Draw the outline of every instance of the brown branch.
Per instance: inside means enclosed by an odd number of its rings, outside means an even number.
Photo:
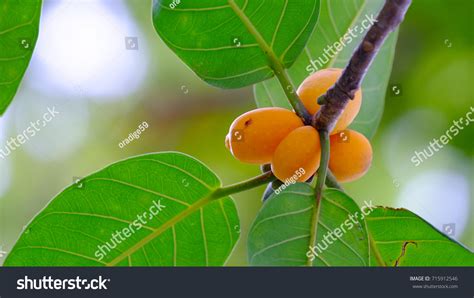
[[[386,38],[391,32],[395,30],[402,21],[408,8],[411,4],[411,0],[387,0],[382,9],[377,17],[377,22],[372,25],[363,40],[354,53],[343,73],[335,85],[326,92],[323,101],[323,105],[318,113],[314,115],[313,122],[313,126],[320,131],[331,131],[340,115],[341,115],[349,100],[353,99],[356,92],[360,87],[363,80],[368,69]]]
[[[321,147],[321,160],[317,178],[317,183],[315,189],[315,205],[312,216],[311,225],[311,235],[309,245],[314,247],[316,239],[317,225],[319,219],[320,205],[324,185],[327,177],[330,147],[329,134],[349,101],[354,98],[355,93],[360,87],[366,72],[389,33],[395,30],[402,21],[408,8],[411,4],[411,0],[386,0],[386,3],[378,15],[376,23],[372,25],[365,37],[354,53],[339,79],[334,86],[330,88],[322,98],[322,106],[318,113],[314,115],[313,121],[313,125],[319,132]],[[312,262],[308,257],[307,265],[312,267]]]

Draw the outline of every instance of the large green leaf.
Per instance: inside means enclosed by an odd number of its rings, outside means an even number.
[[[377,248],[381,260],[388,266],[474,266],[474,254],[463,246],[439,231],[421,218],[408,210],[378,207],[366,218],[368,229]]]
[[[38,36],[40,15],[41,11],[41,0],[18,1],[14,0],[0,0],[0,115],[3,114],[13,99],[19,87],[21,81],[30,61],[36,42]]]
[[[239,223],[237,212],[233,200],[228,197],[215,201],[215,192],[221,185],[218,177],[200,162],[184,154],[168,152],[140,156],[113,164],[69,187],[57,196],[28,226],[6,259],[4,266],[144,266],[216,266],[223,265],[233,249],[239,237],[238,229]],[[122,232],[120,243],[112,241],[113,233],[131,227],[135,232]],[[102,259],[97,252],[100,245],[106,255]],[[106,243],[115,248],[109,251],[103,247]],[[142,223],[142,228],[138,228],[138,223]],[[150,209],[154,205],[162,205]]]
[[[312,216],[315,204],[315,197],[313,188],[307,184],[298,183],[287,188],[277,195],[273,194],[264,204],[250,230],[248,241],[248,257],[251,265],[264,266],[299,266],[306,265],[311,253],[309,249],[312,221]],[[355,202],[342,192],[332,189],[328,189],[324,193],[320,208],[320,213],[317,221],[316,238],[316,244],[323,250],[313,259],[312,266],[368,266],[369,262],[368,238],[364,221],[357,221],[357,216],[361,216],[361,211]],[[341,235],[337,232],[332,235],[338,239],[334,241],[327,233],[332,232],[343,227],[346,232]],[[351,221],[350,215],[354,215],[355,221]],[[324,239],[325,235],[330,241]]]
[[[170,0],[154,0],[153,9],[153,22],[156,30],[165,43],[201,78],[212,85],[225,88],[236,88],[253,84],[269,78],[273,76],[273,71],[270,67],[268,56],[273,55],[286,68],[290,67],[302,51],[315,26],[318,16],[320,0],[187,0],[175,5],[176,1]]]
[[[314,63],[318,69],[333,67],[344,68],[348,62],[354,50],[358,46],[366,31],[362,30],[362,22],[372,14],[376,17],[385,0],[322,0],[319,20],[315,30],[304,50],[304,55],[300,56],[288,72],[294,84],[298,85],[315,70],[310,61],[322,61],[322,67],[316,62]],[[389,36],[370,68],[363,82],[363,101],[361,110],[351,127],[370,138],[374,135],[381,118],[383,111],[386,90],[391,71],[397,37],[396,32]],[[291,108],[277,79],[271,79],[255,86],[255,95],[257,106],[261,107],[270,106],[277,106]],[[350,28],[354,28],[351,43],[347,37],[344,48],[336,54],[325,54],[324,51],[328,46],[332,46],[343,38]],[[364,24],[368,24],[366,20]]]

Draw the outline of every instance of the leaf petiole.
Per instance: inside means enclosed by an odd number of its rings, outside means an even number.
[[[228,186],[222,187],[213,192],[210,199],[216,199],[224,197],[232,194],[237,193],[251,189],[273,181],[276,179],[276,178],[271,171],[269,171],[255,177],[238,183],[232,184]]]
[[[260,48],[266,56],[269,62],[270,67],[279,81],[290,103],[295,111],[304,121],[308,126],[312,121],[312,117],[307,110],[298,96],[290,80],[282,63],[273,50],[268,44],[260,33],[255,27],[239,6],[235,2],[235,0],[227,0],[230,6],[247,29],[254,37]]]
[[[301,117],[306,125],[311,125],[312,121],[312,117],[306,108],[297,94],[292,84],[286,71],[278,61],[272,66],[272,68],[285,93],[288,100],[294,109],[297,114]]]

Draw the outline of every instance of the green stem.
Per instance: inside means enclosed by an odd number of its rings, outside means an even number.
[[[273,181],[276,179],[272,172],[269,171],[248,180],[237,183],[224,187],[222,187],[213,192],[211,199],[218,199],[232,194],[237,193],[248,190]]]
[[[309,243],[310,247],[314,247],[315,245],[317,233],[317,229],[319,218],[322,195],[328,169],[329,157],[330,148],[329,135],[328,131],[323,130],[319,131],[321,147],[321,159],[320,166],[318,172],[317,181],[315,189],[315,208],[313,208],[313,212],[311,222],[311,226],[310,241]],[[307,260],[307,266],[312,266],[312,262],[309,257]]]
[[[376,259],[379,266],[386,267],[386,265],[374,240],[372,236],[369,231],[367,231],[371,250],[374,254]]]
[[[310,125],[312,122],[312,117],[306,108],[297,94],[290,80],[286,71],[280,63],[276,61],[272,68],[285,93],[287,98],[295,111],[303,120],[305,124]]]
[[[290,103],[295,111],[304,121],[308,126],[313,121],[311,116],[296,93],[294,88],[282,64],[274,52],[271,46],[270,47],[263,37],[250,20],[235,2],[235,0],[228,0],[229,5],[236,14],[247,29],[256,40],[259,46],[269,61],[270,67],[279,81]]]
[[[329,168],[327,171],[326,184],[328,187],[335,188],[341,191],[344,191],[343,187],[339,184],[336,178],[332,172],[331,172]]]
[[[320,199],[322,195],[323,187],[325,183],[328,171],[328,167],[330,152],[330,146],[329,135],[328,131],[323,130],[319,131],[321,147],[321,159],[320,166],[318,171],[317,182],[315,190],[317,199]]]

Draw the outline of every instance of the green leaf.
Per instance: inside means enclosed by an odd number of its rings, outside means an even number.
[[[362,30],[362,22],[372,14],[376,17],[385,0],[356,0],[352,1],[342,0],[322,0],[319,20],[315,30],[304,50],[304,54],[299,57],[295,63],[288,71],[289,75],[296,87],[315,70],[310,61],[321,61],[314,63],[318,69],[322,69],[331,67],[344,68],[348,62],[353,52],[364,36],[367,30]],[[383,113],[385,94],[391,71],[397,37],[396,31],[388,37],[369,70],[362,84],[363,100],[361,110],[351,126],[351,128],[362,133],[369,138],[374,135]],[[286,99],[283,90],[277,80],[271,79],[255,86],[255,99],[258,107],[276,106],[291,108]],[[341,40],[345,41],[345,47],[335,55],[326,47],[330,46],[334,49],[334,43]],[[353,35],[349,34],[353,41],[349,42],[349,38],[344,39],[344,35],[349,32],[350,27],[354,29]],[[330,54],[325,55],[325,48]]]
[[[312,232],[312,217],[315,204],[314,189],[305,183],[298,183],[290,186],[277,195],[273,194],[264,204],[250,230],[248,240],[249,264],[259,266],[305,266],[310,255],[310,236]],[[359,207],[350,197],[335,189],[327,189],[321,202],[319,217],[317,221],[316,238],[316,243],[323,250],[314,259],[312,266],[369,266],[369,256],[368,239],[364,222],[351,221],[350,215],[356,216],[361,214]],[[333,237],[340,237],[333,241],[326,233],[334,231],[336,228],[345,230],[342,236],[336,231]],[[329,241],[324,239],[325,234]]]
[[[457,242],[439,231],[424,220],[408,210],[378,207],[366,218],[368,229],[379,253],[378,254],[383,261],[388,266],[474,266],[474,254]]]
[[[135,157],[113,164],[69,187],[57,196],[27,227],[5,261],[5,266],[186,266],[218,266],[223,265],[233,249],[239,237],[239,220],[235,205],[231,198],[227,197],[217,200],[215,193],[221,185],[219,178],[204,165],[195,159],[184,154],[171,152],[166,152]],[[122,231],[122,236],[115,235],[116,242],[112,241],[115,231]],[[99,246],[106,253],[101,260]],[[106,242],[112,249],[105,249]],[[123,229],[134,230],[126,233]]]
[[[250,85],[272,77],[274,73],[269,57],[273,58],[285,68],[290,67],[302,51],[317,22],[319,7],[319,0],[194,0],[182,1],[174,7],[173,0],[153,0],[153,21],[156,31],[163,40],[200,78],[213,85],[224,88],[236,88]]]
[[[16,94],[22,79],[30,61],[38,36],[42,0],[36,0],[24,1],[2,0],[0,2],[0,116],[4,113]]]

